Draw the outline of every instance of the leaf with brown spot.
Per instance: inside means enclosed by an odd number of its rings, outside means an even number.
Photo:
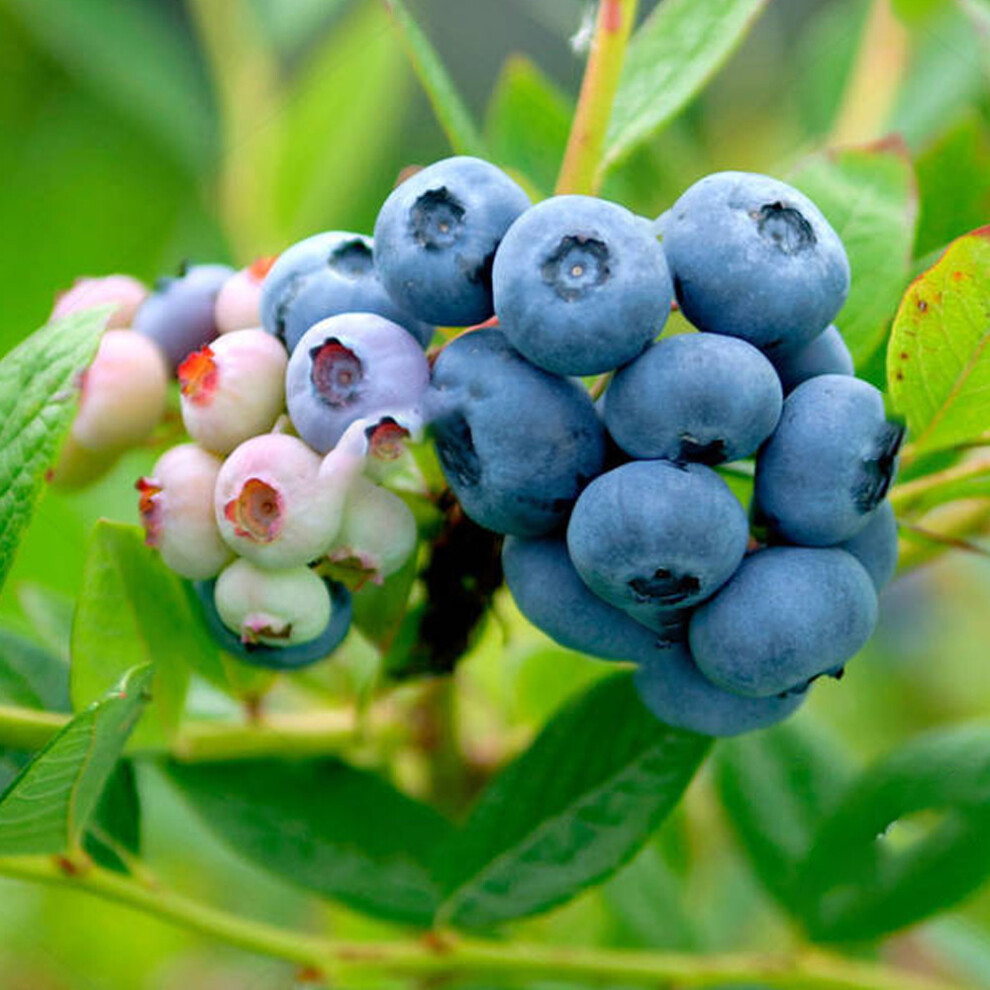
[[[942,258],[914,281],[903,298],[896,317],[887,355],[887,367],[892,401],[896,410],[906,418],[917,451],[928,451],[952,446],[990,436],[990,225],[969,233],[951,243]]]

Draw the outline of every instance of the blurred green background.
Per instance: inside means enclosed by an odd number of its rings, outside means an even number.
[[[55,293],[79,275],[124,271],[149,280],[189,259],[245,263],[326,227],[367,231],[401,168],[449,153],[381,3],[365,0],[0,0],[0,217],[0,353],[44,322]],[[753,32],[698,100],[611,177],[604,193],[649,216],[664,210],[684,187],[704,173],[728,166],[785,175],[803,156],[835,141],[866,141],[896,130],[904,136],[917,163],[921,211],[916,255],[921,260],[955,236],[990,219],[989,44],[969,16],[982,0],[904,0],[878,28],[870,0],[772,0]],[[990,562],[957,552],[897,582],[885,594],[881,631],[842,683],[818,690],[797,719],[821,734],[839,759],[865,760],[927,727],[987,716],[990,702]],[[654,843],[607,885],[544,918],[511,927],[529,938],[573,943],[703,950],[787,945],[788,924],[750,876],[703,772]],[[581,0],[421,0],[412,6],[483,126],[496,161],[525,172],[539,192],[550,192],[583,66],[578,39],[588,6]],[[293,987],[291,968],[224,949],[127,910],[66,893],[0,880],[0,986],[5,990],[225,990]],[[563,698],[601,673],[601,666],[558,649],[525,625],[506,598],[459,676],[470,740],[479,761],[496,759],[534,730]],[[207,834],[150,766],[142,774],[148,859],[162,875],[202,898],[266,919],[358,936],[380,934],[384,927],[296,892],[236,860]],[[56,648],[79,580],[88,528],[99,515],[135,520],[131,483],[155,458],[150,450],[129,455],[95,490],[46,497],[0,602],[0,622],[27,630],[39,622]],[[895,940],[890,951],[990,986],[990,891],[951,914]]]

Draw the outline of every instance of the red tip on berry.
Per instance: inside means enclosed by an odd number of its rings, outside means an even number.
[[[261,282],[265,277],[278,259],[278,255],[262,256],[254,260],[248,268],[248,272],[252,279]]]
[[[161,485],[151,478],[141,477],[135,484],[135,488],[139,493],[139,512],[145,532],[145,544],[151,547],[157,547],[159,543],[161,523],[159,501],[157,497],[162,491]]]
[[[403,453],[403,441],[410,437],[410,432],[390,418],[386,417],[373,427],[369,428],[366,433],[368,439],[370,456],[380,460],[395,460]]]
[[[196,405],[206,405],[211,401],[217,387],[219,377],[213,350],[207,345],[201,349],[190,353],[178,366],[177,375],[182,395]]]
[[[283,509],[281,494],[270,485],[258,478],[251,478],[245,481],[238,496],[227,503],[224,510],[225,518],[234,525],[236,535],[260,543],[270,543],[277,537],[281,528]]]
[[[354,401],[359,395],[364,374],[362,363],[358,355],[335,338],[330,337],[321,346],[311,349],[310,356],[312,361],[311,376],[312,384],[323,401],[335,408],[343,407]]]

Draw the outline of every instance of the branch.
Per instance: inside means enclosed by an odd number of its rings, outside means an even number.
[[[603,151],[605,135],[618,85],[626,49],[635,19],[637,0],[600,0],[594,35],[576,111],[556,189],[557,194],[589,194],[596,191],[596,175]]]
[[[810,949],[793,954],[732,954],[695,956],[686,954],[558,947],[510,942],[489,942],[438,933],[386,942],[346,942],[300,933],[245,919],[205,905],[151,883],[147,883],[88,864],[79,868],[53,857],[0,857],[0,875],[81,891],[125,905],[250,952],[289,961],[343,985],[348,978],[380,976],[433,978],[497,976],[508,978],[571,980],[652,987],[673,980],[681,988],[711,988],[726,984],[753,983],[780,990],[961,990],[951,985],[901,970]]]
[[[359,742],[358,726],[354,711],[327,710],[316,712],[269,716],[260,722],[233,723],[216,720],[196,720],[185,724],[170,747],[157,751],[141,750],[142,753],[165,752],[184,762],[249,759],[267,756],[308,757],[340,753]],[[38,750],[69,721],[70,716],[14,706],[0,705],[0,749]],[[376,744],[397,742],[407,734],[398,720],[387,718],[388,708],[373,713]]]
[[[990,479],[990,455],[981,453],[946,469],[928,474],[916,479],[895,485],[888,494],[894,509],[901,513],[915,505],[918,501],[942,489],[983,478]]]

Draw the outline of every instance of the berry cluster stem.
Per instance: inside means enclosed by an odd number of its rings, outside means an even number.
[[[0,857],[0,876],[76,889],[115,902],[247,951],[294,963],[307,973],[343,986],[348,979],[389,976],[445,980],[454,977],[498,977],[533,980],[545,979],[651,987],[673,983],[682,988],[707,988],[736,983],[756,984],[780,990],[953,990],[952,984],[874,963],[855,960],[810,948],[787,954],[716,954],[702,956],[676,953],[574,948],[500,941],[489,942],[442,933],[378,942],[345,942],[297,932],[242,918],[192,900],[152,882],[148,883],[86,863],[78,867],[58,857]]]
[[[596,191],[596,176],[603,152],[605,136],[618,86],[626,49],[636,15],[637,0],[600,0],[591,48],[556,190],[556,194],[589,194]]]

